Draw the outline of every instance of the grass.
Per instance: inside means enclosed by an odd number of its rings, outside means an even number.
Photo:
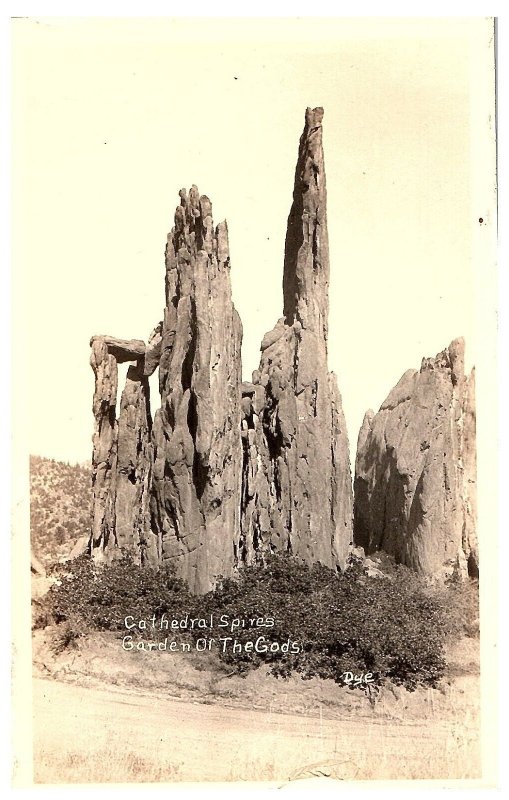
[[[210,729],[209,707],[202,707],[196,731],[197,739],[193,746],[188,745],[188,728],[185,724],[186,705],[176,709],[182,726],[172,728],[172,736],[163,741],[159,739],[160,720],[155,721],[150,703],[133,711],[133,728],[126,727],[125,708],[116,725],[112,720],[108,730],[109,746],[100,746],[91,729],[81,748],[73,736],[49,743],[41,738],[35,749],[35,782],[41,783],[169,783],[195,780],[236,781],[291,781],[313,776],[320,776],[343,780],[466,779],[479,777],[479,756],[476,738],[459,723],[449,727],[411,722],[403,725],[358,719],[339,722],[315,720],[309,727],[300,719],[273,718],[246,712],[234,722],[228,717],[220,734]]]
[[[34,778],[36,783],[129,783],[133,782],[154,783],[180,781],[181,765],[163,759],[144,757],[132,750],[104,749],[86,752],[69,751],[61,753],[42,747],[37,753]]]
[[[439,689],[420,689],[411,693],[400,686],[384,687],[373,708],[362,693],[337,686],[332,680],[291,678],[281,681],[260,668],[243,676],[227,674],[225,665],[208,656],[205,664],[195,654],[131,653],[122,650],[114,632],[83,637],[56,656],[48,650],[48,631],[35,631],[34,643],[35,671],[47,679],[36,681],[34,756],[35,779],[37,783],[168,783],[196,780],[250,781],[297,780],[313,775],[348,780],[415,779],[475,779],[479,774],[477,640],[465,638],[450,652],[451,674]]]

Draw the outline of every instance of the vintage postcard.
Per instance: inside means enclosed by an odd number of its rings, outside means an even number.
[[[491,18],[185,18],[24,17],[11,20],[13,137],[13,344],[26,358],[15,366],[13,505],[15,784],[21,786],[218,783],[389,782],[474,787],[494,782],[495,684],[489,655],[496,644],[493,613],[496,584],[496,507],[490,501],[495,435],[497,267],[496,227],[495,21]]]

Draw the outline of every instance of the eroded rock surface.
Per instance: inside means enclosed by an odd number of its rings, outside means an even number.
[[[150,394],[148,379],[144,374],[144,362],[128,368],[125,386],[121,398],[118,425],[115,505],[115,538],[117,546],[131,551],[137,561],[154,563],[158,562],[157,541],[150,529],[150,498],[153,456],[153,449],[151,433]]]
[[[322,128],[323,109],[308,109],[299,148],[285,247],[283,278],[283,316],[262,341],[260,363],[250,382],[241,382],[241,324],[232,301],[227,224],[213,226],[211,202],[194,187],[182,191],[166,250],[164,319],[154,329],[147,342],[105,336],[93,337],[91,363],[95,374],[93,460],[93,517],[90,549],[96,558],[109,559],[126,547],[142,564],[172,562],[194,592],[206,592],[219,578],[274,551],[288,552],[307,561],[343,568],[352,542],[352,495],[346,427],[336,378],[327,365],[329,261]],[[477,573],[474,376],[464,377],[462,340],[457,340],[434,359],[424,359],[420,371],[408,370],[377,413],[368,412],[359,435],[355,482],[355,543],[371,553],[381,548],[424,575],[459,569],[460,574]],[[159,368],[160,406],[152,421],[148,379]],[[118,363],[131,363],[116,418]]]
[[[310,564],[319,561],[333,568],[343,568],[352,546],[352,491],[346,426],[336,376],[327,369],[329,262],[321,108],[308,109],[299,148],[285,247],[283,278],[283,316],[262,340],[260,363],[250,382],[242,382],[241,361],[242,326],[231,297],[228,233],[226,222],[214,227],[210,200],[193,186],[189,192],[183,191],[166,247],[164,316],[146,342],[103,335],[91,338],[91,364],[95,374],[93,458],[93,520],[89,548],[95,558],[109,560],[127,548],[141,564],[173,563],[195,593],[211,590],[220,575],[228,576],[272,551],[291,553]],[[407,371],[376,415],[367,413],[359,438],[355,482],[355,544],[371,553],[381,548],[426,576],[457,569],[463,574],[476,574],[478,562],[475,528],[475,431],[474,376],[464,377],[462,340],[457,340],[434,359],[424,359],[420,371]],[[152,418],[148,378],[158,369],[160,405]],[[118,363],[131,362],[117,415]]]
[[[145,359],[146,347],[144,341],[118,339],[111,336],[93,336],[90,343],[92,350],[90,362],[95,374],[95,389],[93,407],[95,422],[93,441],[92,474],[93,504],[92,532],[89,546],[96,559],[109,560],[123,548],[131,552],[137,561],[142,562],[149,559],[154,548],[150,532],[149,501],[152,455],[150,406],[148,380],[145,374]],[[119,419],[115,418],[118,383],[118,363],[132,362],[136,364],[129,367],[124,390],[121,397]]]
[[[461,576],[478,574],[478,553],[475,527],[476,515],[475,382],[474,372],[467,378],[464,373],[464,341],[458,338],[434,358],[423,359],[420,371],[408,370],[382,405],[378,413],[367,412],[359,436],[355,472],[355,543],[371,553],[381,549],[391,554],[400,562],[427,576],[442,576],[457,570]]]
[[[107,336],[92,337],[92,363],[96,377],[94,412],[96,423],[93,460],[94,520],[90,547],[96,558],[106,558],[126,547],[143,563],[174,562],[178,573],[196,593],[210,590],[218,578],[275,550],[290,552],[311,563],[319,561],[330,566],[343,566],[351,539],[352,498],[346,429],[337,382],[327,367],[328,290],[329,274],[325,179],[322,143],[322,109],[308,109],[300,144],[285,248],[283,281],[284,316],[263,340],[260,366],[251,383],[241,383],[241,323],[231,299],[229,246],[226,222],[214,228],[210,200],[193,186],[188,194],[184,189],[167,244],[164,317],[146,343]],[[158,367],[161,404],[151,422],[148,378]],[[121,398],[118,421],[115,415],[118,363],[132,362]]]
[[[230,267],[227,226],[225,222],[213,227],[211,202],[193,186],[189,193],[181,191],[181,204],[175,212],[175,225],[168,238],[166,253],[166,305],[161,334],[159,377],[161,408],[155,415],[153,432],[154,464],[151,509],[152,525],[160,543],[160,557],[163,562],[170,560],[176,563],[178,572],[196,593],[210,590],[219,575],[230,575],[234,567],[235,552],[240,534],[240,489],[241,475],[240,402],[242,325],[231,300]]]
[[[92,485],[93,503],[91,540],[90,547],[96,557],[105,555],[114,544],[115,526],[115,499],[116,477],[117,437],[116,403],[118,379],[118,367],[116,357],[109,352],[105,337],[93,337],[91,341],[91,354],[90,361],[95,377],[95,388],[93,402],[93,410],[95,423],[93,438],[92,471]]]
[[[284,315],[262,341],[260,367],[253,375],[253,384],[244,386],[242,403],[243,475],[241,555],[248,563],[258,550],[286,551],[309,562],[320,561],[329,566],[343,566],[352,536],[352,496],[346,427],[335,375],[328,372],[327,359],[329,262],[326,210],[326,189],[322,141],[322,109],[307,110],[304,130],[300,141],[292,205],[288,220],[283,277]]]

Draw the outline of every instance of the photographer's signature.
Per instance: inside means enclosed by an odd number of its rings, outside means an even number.
[[[376,682],[372,672],[360,672],[359,674],[349,671],[341,673],[339,682],[341,686],[346,686],[352,689],[357,688],[362,689],[373,705],[380,692],[380,687]]]

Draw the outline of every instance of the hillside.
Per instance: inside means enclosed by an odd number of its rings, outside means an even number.
[[[78,539],[83,536],[88,536],[90,531],[91,485],[90,470],[88,466],[80,464],[73,465],[38,456],[30,456],[30,515],[31,545],[36,554],[46,565],[56,560],[67,557]]]

